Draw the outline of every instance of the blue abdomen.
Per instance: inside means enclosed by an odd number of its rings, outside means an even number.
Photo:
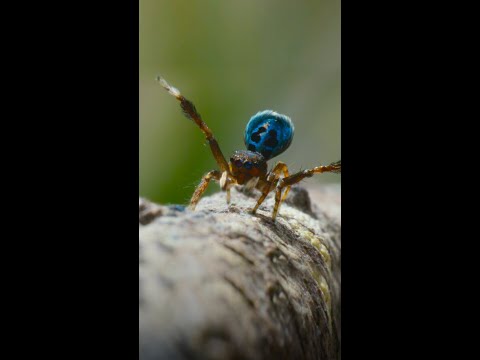
[[[294,127],[290,118],[286,116],[270,110],[266,110],[257,113],[251,118],[246,127],[245,136],[245,144],[248,150],[260,153],[264,156],[266,160],[273,158],[286,150],[290,145],[293,138],[294,131]]]

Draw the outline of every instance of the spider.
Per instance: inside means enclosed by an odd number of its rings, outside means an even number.
[[[244,137],[244,141],[248,150],[236,150],[227,162],[215,137],[196,109],[193,103],[184,97],[178,89],[168,84],[162,77],[158,76],[157,81],[172,95],[178,100],[185,116],[190,119],[198,126],[205,136],[220,170],[212,170],[205,174],[197,187],[190,201],[190,207],[193,211],[210,182],[214,180],[219,183],[222,191],[226,191],[227,204],[230,204],[230,188],[234,185],[243,185],[248,190],[255,188],[260,191],[261,195],[251,213],[254,214],[270,192],[275,190],[275,203],[271,219],[275,221],[280,205],[285,199],[292,185],[297,183],[307,177],[311,177],[316,173],[332,172],[341,173],[341,161],[335,162],[325,166],[319,166],[290,175],[286,164],[280,161],[268,172],[267,161],[285,151],[291,144],[294,132],[294,125],[289,117],[270,110],[265,110],[253,115],[247,124]]]

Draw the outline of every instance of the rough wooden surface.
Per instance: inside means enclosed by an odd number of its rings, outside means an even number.
[[[139,214],[139,355],[142,360],[161,359],[340,359],[340,186],[324,186],[310,189],[310,196],[304,188],[292,188],[291,194],[281,208],[276,223],[270,218],[274,200],[270,195],[255,216],[246,211],[255,204],[255,197],[232,190],[232,203],[227,207],[224,192],[203,199],[194,212],[175,206],[159,206],[140,198]]]

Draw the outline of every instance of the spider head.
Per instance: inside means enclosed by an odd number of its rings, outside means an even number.
[[[232,155],[230,159],[230,171],[237,181],[238,184],[243,185],[251,179],[257,177],[265,176],[267,172],[267,163],[263,155],[259,153],[246,150],[238,150]]]

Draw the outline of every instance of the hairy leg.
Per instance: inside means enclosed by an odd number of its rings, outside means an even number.
[[[219,181],[221,176],[220,172],[216,170],[211,170],[213,171],[208,172],[202,179],[200,183],[197,187],[190,201],[190,206],[191,210],[194,210],[201,197],[207,188],[209,183],[212,179]]]
[[[281,196],[282,188],[277,187],[275,190],[275,202],[274,209],[272,215],[272,219],[275,221],[280,205],[283,202],[284,198],[281,198]]]
[[[205,135],[207,140],[209,144],[213,155],[222,172],[226,171],[229,172],[228,164],[221,150],[217,141],[214,137],[213,134],[206,124],[201,118],[193,103],[187,99],[181,94],[179,90],[174,87],[170,85],[161,77],[157,77],[157,81],[172,95],[179,101],[184,114],[188,118],[195,122],[195,123]]]
[[[224,171],[221,175],[220,177],[219,184],[222,190],[227,192],[226,198],[227,204],[230,204],[231,197],[230,193],[230,189],[231,183],[228,176],[228,172]]]
[[[305,178],[310,177],[317,173],[332,172],[337,173],[341,173],[341,162],[340,161],[333,163],[326,166],[321,166],[315,167],[311,169],[304,170],[287,177],[283,178],[280,185],[278,186],[282,187],[290,186],[299,182]]]
[[[273,214],[272,218],[275,219],[280,205],[286,197],[285,195],[281,199],[281,192],[283,188],[287,187],[286,193],[292,185],[297,183],[307,177],[310,177],[317,173],[332,172],[337,173],[341,173],[341,160],[330,164],[326,166],[320,166],[305,170],[301,171],[290,176],[285,177],[279,181],[276,190],[275,205]]]
[[[231,200],[230,188],[229,187],[226,191],[227,195],[226,193],[226,198],[227,204],[230,204]]]
[[[267,183],[263,188],[261,197],[258,199],[257,203],[253,209],[252,212],[254,215],[258,209],[277,182],[281,173],[283,172],[285,178],[289,176],[288,168],[286,164],[282,162],[278,162],[269,174],[266,181]],[[287,194],[290,188],[289,185],[286,192]]]

